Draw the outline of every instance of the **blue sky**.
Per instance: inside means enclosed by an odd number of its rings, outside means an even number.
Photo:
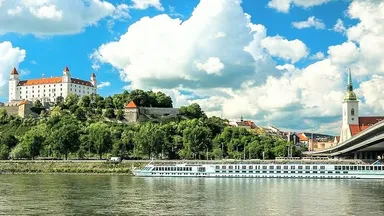
[[[73,6],[65,0],[48,0],[43,4],[17,0],[0,5],[0,43],[4,47],[2,52],[0,47],[0,70],[0,101],[6,101],[8,92],[5,82],[12,66],[23,72],[22,79],[37,78],[43,76],[60,76],[65,65],[70,68],[72,76],[87,80],[94,71],[99,83],[110,84],[97,90],[103,97],[134,88],[161,90],[172,96],[176,107],[198,101],[208,114],[234,119],[241,115],[262,125],[271,125],[293,130],[317,130],[322,132],[337,133],[341,115],[341,104],[346,82],[346,69],[352,67],[355,87],[363,108],[361,113],[366,115],[381,114],[384,110],[380,97],[375,94],[384,72],[384,64],[379,57],[382,53],[370,50],[372,40],[383,47],[383,29],[377,28],[372,30],[372,26],[382,25],[383,18],[379,11],[384,5],[378,1],[346,0],[335,1],[317,0],[310,2],[298,0],[245,0],[241,1],[229,0],[104,0],[73,0]],[[246,53],[243,49],[253,41],[253,45]],[[302,22],[301,28],[295,26],[294,22]],[[338,20],[342,23],[336,28]]]

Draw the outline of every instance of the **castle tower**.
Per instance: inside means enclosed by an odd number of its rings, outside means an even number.
[[[97,83],[96,76],[94,73],[92,73],[91,80],[92,85],[95,87],[97,87]]]
[[[12,100],[17,100],[18,98],[17,90],[17,86],[19,82],[20,81],[18,72],[17,72],[16,68],[12,68],[14,69],[11,71],[9,83],[9,102],[14,101]]]
[[[62,82],[65,83],[70,83],[71,79],[71,76],[69,68],[66,66],[65,67],[63,71],[63,73]]]
[[[345,95],[342,107],[342,128],[340,138],[340,142],[342,142],[350,138],[352,136],[349,125],[359,125],[359,109],[358,105],[359,101],[357,99],[356,95],[353,90],[352,78],[350,69],[349,68],[348,74],[348,78],[347,91]]]

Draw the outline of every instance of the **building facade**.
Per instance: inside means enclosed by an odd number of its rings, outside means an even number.
[[[357,99],[356,95],[353,90],[351,71],[349,70],[348,74],[348,78],[347,91],[345,95],[342,107],[342,125],[340,134],[339,143],[343,142],[380,121],[384,120],[384,116],[359,117],[359,102]]]
[[[75,94],[81,97],[85,95],[96,94],[97,92],[97,83],[96,76],[93,72],[89,81],[82,80],[80,79],[72,78],[69,68],[65,67],[63,71],[63,75],[60,77],[43,78],[37,79],[25,80],[21,80],[17,71],[14,67],[10,75],[9,86],[9,102],[16,101],[23,101],[21,100],[34,101],[39,100],[42,102],[55,102],[58,97],[65,97],[70,94]]]

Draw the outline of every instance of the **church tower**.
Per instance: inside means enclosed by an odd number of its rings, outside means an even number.
[[[19,75],[16,69],[17,68],[13,68],[13,70],[11,71],[9,83],[9,102],[13,101],[18,99],[18,95],[17,86],[19,84],[20,78],[19,80]]]
[[[342,142],[352,137],[349,125],[359,125],[359,109],[358,105],[359,101],[357,99],[356,95],[353,90],[352,78],[350,69],[349,68],[348,74],[348,78],[347,91],[345,95],[342,107],[342,128],[340,138],[340,142]]]
[[[63,75],[62,80],[63,83],[70,83],[71,81],[71,75],[68,67],[66,66],[63,71]]]
[[[91,82],[94,87],[97,87],[97,82],[95,73],[92,73],[91,78]]]

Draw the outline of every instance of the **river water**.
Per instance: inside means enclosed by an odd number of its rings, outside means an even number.
[[[384,215],[384,180],[372,180],[286,179],[238,179],[230,178],[226,179],[202,178],[143,178],[127,176],[70,175],[69,175],[0,175],[0,215],[280,215],[304,216],[313,215]]]

